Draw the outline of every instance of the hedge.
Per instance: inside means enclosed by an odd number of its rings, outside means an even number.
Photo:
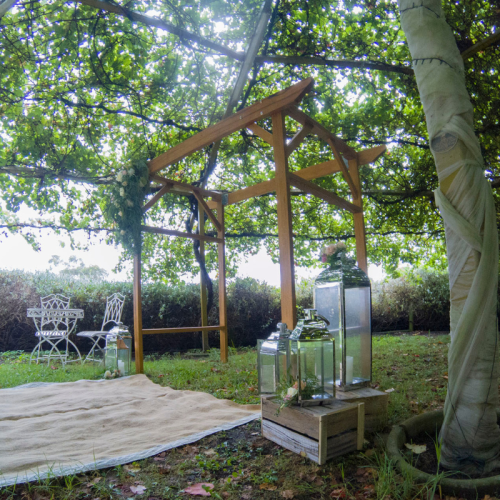
[[[27,308],[39,306],[41,297],[54,293],[59,293],[71,297],[71,306],[83,309],[86,317],[76,325],[79,331],[100,329],[107,296],[118,291],[126,296],[122,322],[133,329],[132,284],[127,282],[114,282],[74,279],[46,272],[40,273],[30,273],[0,270],[0,351],[17,350],[30,351],[36,343],[33,321],[25,316]],[[374,333],[408,328],[410,311],[413,310],[414,328],[418,330],[449,331],[449,295],[447,273],[415,271],[395,279],[373,284],[372,324]],[[259,282],[251,278],[238,279],[228,282],[228,329],[230,345],[235,347],[255,345],[257,339],[264,338],[275,329],[280,317],[280,302],[279,289]],[[173,286],[162,283],[142,283],[143,328],[195,326],[200,324],[199,286],[192,284]],[[201,347],[201,334],[196,334],[148,335],[144,337],[144,352],[168,352],[183,351]],[[302,309],[312,306],[312,281],[304,281],[297,284],[297,304],[300,316]],[[217,284],[214,283],[215,303],[209,318],[210,324],[218,324]],[[209,336],[210,346],[219,347],[218,333],[212,332]],[[89,346],[88,340],[77,338],[77,345],[85,353]]]

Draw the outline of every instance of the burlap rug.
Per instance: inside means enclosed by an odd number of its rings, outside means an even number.
[[[53,384],[30,384],[16,388],[0,390],[0,487],[22,482],[115,466],[148,457],[172,448],[196,441],[207,435],[238,426],[260,417],[260,407],[256,405],[239,405],[227,400],[221,400],[205,393],[175,390],[155,384],[142,374],[129,377],[105,381],[83,381]]]

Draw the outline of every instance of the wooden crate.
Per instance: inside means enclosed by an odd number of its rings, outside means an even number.
[[[276,413],[279,407],[271,398],[262,398],[262,435],[268,439],[296,453],[305,455],[312,460],[321,465],[331,458],[353,451],[362,449],[364,438],[364,403],[353,404],[340,401],[336,401],[329,405],[302,407],[295,406],[282,409],[277,417]]]
[[[387,413],[389,394],[384,392],[378,391],[371,388],[363,388],[357,390],[342,392],[344,391],[336,390],[336,396],[337,400],[347,403],[364,403],[365,407],[365,430],[369,432],[376,432],[385,426],[387,422]]]

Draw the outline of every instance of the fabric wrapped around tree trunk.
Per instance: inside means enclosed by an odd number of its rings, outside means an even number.
[[[440,0],[399,0],[402,26],[407,38],[422,103],[424,108],[431,147],[436,163],[440,187],[433,192],[445,224],[449,272],[451,301],[450,321],[451,341],[448,359],[448,389],[440,438],[442,442],[441,464],[447,468],[471,474],[488,472],[499,465],[500,443],[500,430],[497,424],[496,409],[498,402],[497,322],[496,318],[498,273],[498,241],[495,206],[491,190],[483,171],[483,161],[479,144],[473,129],[473,110],[465,85],[464,65],[451,30],[445,20]]]

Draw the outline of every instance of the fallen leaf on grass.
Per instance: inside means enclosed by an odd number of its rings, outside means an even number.
[[[212,483],[197,483],[184,489],[184,493],[186,493],[195,496],[211,496],[210,490],[211,492],[214,488],[214,484]]]
[[[146,487],[141,485],[136,485],[138,486],[130,486],[130,491],[134,494],[138,495],[143,494],[146,490],[147,489]]]
[[[343,499],[347,497],[347,494],[345,489],[343,488],[339,488],[332,491],[329,496],[334,499]]]
[[[294,497],[294,491],[292,490],[285,490],[281,492],[281,497],[287,499],[293,499]]]
[[[91,482],[86,483],[86,487],[91,487],[98,483],[98,482],[103,478],[99,476],[89,481]]]
[[[58,368],[54,366],[51,366],[52,371],[53,370],[57,370]]]
[[[425,444],[421,445],[406,443],[405,444],[406,448],[407,448],[416,454],[420,454],[426,451],[427,449],[426,445]]]
[[[124,470],[125,470],[132,473],[139,472],[141,469],[139,465],[132,463],[134,464],[129,464],[124,466]]]
[[[277,488],[278,487],[269,483],[262,483],[259,487],[259,489],[264,490],[271,491],[275,491]]]
[[[301,451],[300,454],[301,457],[306,458],[307,456],[307,455],[305,451]]]
[[[387,389],[383,392],[387,393],[391,393],[395,391],[395,389],[393,388],[389,388],[391,389]]]

